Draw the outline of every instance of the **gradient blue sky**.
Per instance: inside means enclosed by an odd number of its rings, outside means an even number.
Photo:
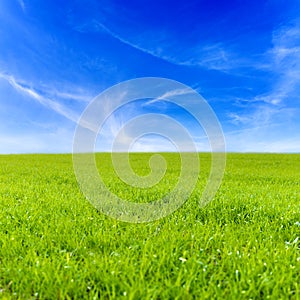
[[[196,89],[208,102],[214,110],[223,128],[228,151],[283,152],[300,152],[300,1],[275,0],[191,1],[101,1],[91,0],[79,1],[1,0],[0,8],[0,153],[45,152],[71,152],[74,131],[78,118],[91,100],[105,89],[124,80],[147,76],[165,77],[179,81]],[[152,140],[145,139],[139,150],[151,150]],[[156,111],[161,111],[161,103],[156,103]]]

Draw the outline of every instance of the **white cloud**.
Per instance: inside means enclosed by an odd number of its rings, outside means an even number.
[[[257,99],[259,100],[276,105],[280,104],[291,96],[296,94],[299,98],[300,78],[300,29],[299,25],[300,23],[297,19],[292,25],[281,27],[273,32],[273,48],[265,54],[271,57],[271,61],[268,69],[275,74],[277,74],[277,80],[275,80],[272,90],[268,94],[262,95]]]
[[[182,89],[176,89],[169,91],[158,97],[154,99],[152,99],[144,103],[143,106],[145,106],[153,104],[161,100],[167,100],[170,98],[177,96],[189,94],[194,93],[196,92],[194,91],[189,88],[184,88]]]
[[[278,28],[273,34],[273,47],[266,52],[266,56],[269,60],[267,71],[271,73],[274,78],[274,81],[268,93],[259,94],[252,98],[246,99],[238,99],[240,108],[239,112],[235,111],[227,114],[230,122],[235,125],[241,126],[245,126],[249,128],[264,128],[268,127],[271,132],[273,124],[287,124],[294,119],[299,111],[298,106],[300,91],[300,31],[299,22],[296,22],[292,25],[286,26]],[[288,149],[282,146],[277,143],[274,143],[274,149]],[[256,144],[257,148],[262,150],[269,147]],[[292,144],[287,142],[287,145]]]
[[[61,104],[40,94],[35,90],[29,87],[25,86],[18,81],[11,75],[0,73],[0,78],[4,79],[5,80],[16,90],[24,95],[28,96],[38,102],[42,105],[54,111],[68,119],[76,123],[78,119],[78,115]]]
[[[80,102],[90,102],[93,98],[94,96],[85,94],[85,91],[79,90],[78,89],[73,92],[65,92],[59,91],[56,89],[48,87],[47,86],[44,90],[43,88],[43,93],[47,94],[59,99],[60,98],[68,100],[72,100]]]
[[[193,47],[189,47],[187,52],[187,47],[181,47],[180,53],[173,54],[173,49],[181,46],[175,42],[170,42],[170,37],[157,38],[162,33],[146,33],[152,37],[145,40],[145,34],[142,35],[142,38],[137,37],[125,37],[117,33],[101,22],[96,20],[92,20],[82,25],[73,28],[81,33],[93,31],[106,33],[120,42],[154,57],[165,61],[175,65],[186,66],[196,66],[214,70],[224,71],[241,66],[241,64],[249,63],[234,55],[233,51],[231,51],[224,45],[220,43],[208,45],[197,45]],[[160,41],[153,41],[154,38]],[[152,41],[152,46],[149,40]]]
[[[148,54],[154,57],[162,59],[167,61],[173,64],[180,64],[179,62],[167,56],[160,54],[153,50],[145,48],[122,37],[120,35],[113,31],[102,23],[98,21],[94,20],[79,26],[74,27],[74,29],[78,31],[83,33],[85,32],[96,31],[100,31],[105,33],[116,39],[122,43]]]
[[[228,117],[231,122],[236,125],[243,123],[241,124],[243,124],[247,123],[251,121],[251,117],[247,115],[242,115],[235,112],[230,112],[229,114],[228,112]]]

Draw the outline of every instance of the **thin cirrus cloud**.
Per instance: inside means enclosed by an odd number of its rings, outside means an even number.
[[[272,37],[273,48],[266,53],[271,59],[268,69],[278,75],[270,92],[256,97],[255,100],[261,101],[279,106],[283,101],[292,96],[296,92],[297,94],[300,87],[300,26],[299,28],[300,21],[296,20],[293,25],[283,26],[273,32],[273,39]]]
[[[281,124],[285,120],[292,120],[299,112],[298,102],[295,102],[295,99],[299,99],[300,85],[300,38],[299,21],[294,21],[293,25],[279,27],[278,29],[274,30],[272,39],[273,47],[267,50],[265,54],[267,62],[264,66],[272,75],[273,81],[268,91],[248,99],[238,99],[239,105],[244,102],[244,106],[248,108],[248,111],[236,112],[238,111],[228,113],[229,120],[237,125],[242,124],[255,127],[268,125],[272,126],[273,122],[277,123],[279,121]],[[278,146],[278,143],[273,144]],[[281,146],[281,149],[286,148]]]
[[[24,0],[18,0],[18,2],[23,12],[25,13],[26,9],[25,5]]]
[[[89,22],[73,27],[73,29],[81,33],[94,32],[102,32],[112,37],[122,43],[149,55],[175,65],[191,67],[201,67],[213,70],[226,71],[237,67],[241,67],[241,64],[248,64],[249,67],[255,62],[247,62],[246,60],[236,57],[235,53],[225,48],[221,43],[208,45],[196,46],[189,50],[186,55],[179,56],[178,53],[171,55],[171,48],[175,48],[179,45],[165,41],[160,41],[160,45],[156,48],[143,46],[143,41],[138,42],[122,36],[111,29],[100,21],[94,20],[89,21]]]
[[[273,52],[276,69],[280,76],[279,82],[277,84],[276,91],[279,96],[279,101],[284,99],[289,96],[289,94],[294,92],[299,91],[300,85],[300,31],[299,27],[300,21],[298,21],[294,26],[282,29],[275,33],[273,38],[274,46]]]
[[[1,74],[0,72],[0,79],[4,79],[5,80],[18,92],[23,94],[36,101],[47,108],[52,110],[66,118],[71,121],[76,123],[78,119],[78,115],[64,106],[60,103],[45,97],[37,92],[35,90],[25,86],[19,82],[11,75]]]
[[[160,54],[156,51],[152,49],[148,49],[141,46],[133,42],[131,42],[127,39],[121,36],[107,27],[107,26],[100,22],[96,20],[91,20],[91,21],[81,25],[75,26],[74,29],[82,33],[91,32],[89,31],[103,32],[114,38],[120,42],[133,48],[143,52],[152,56],[166,61],[173,64],[178,65],[183,65],[185,64],[181,62],[175,58],[169,57],[170,56]]]
[[[299,140],[300,125],[298,120],[300,87],[300,43],[299,10],[295,4],[258,1],[233,3],[221,1],[216,6],[209,1],[200,1],[179,5],[175,2],[164,4],[159,1],[149,1],[147,5],[110,1],[103,5],[94,0],[88,0],[84,6],[75,1],[44,1],[38,6],[26,0],[3,0],[0,4],[0,31],[2,35],[0,43],[0,110],[2,121],[0,128],[0,140],[12,146],[6,151],[21,152],[30,152],[30,143],[40,145],[38,149],[32,146],[32,151],[46,148],[47,140],[53,141],[51,151],[63,151],[63,140],[70,142],[73,134],[72,130],[61,133],[57,128],[74,127],[84,109],[97,94],[116,83],[133,78],[153,76],[171,78],[192,87],[196,85],[201,94],[211,105],[223,126],[228,151],[300,151],[295,140]],[[111,116],[102,135],[107,144],[130,118],[147,111],[167,113],[169,108],[164,98],[186,91],[173,91],[156,99],[151,99]],[[172,107],[171,112],[182,120],[186,120],[185,124],[194,137],[199,137],[199,150],[206,149],[202,141],[202,133],[181,113]],[[136,149],[153,149],[160,144],[167,150],[167,143],[150,136],[140,141]],[[13,114],[6,109],[13,109],[14,105],[21,113]],[[98,130],[85,120],[86,129]],[[18,131],[20,127],[28,138],[24,140]],[[12,136],[8,136],[6,123],[11,124],[10,129]],[[27,133],[25,124],[33,124]],[[46,127],[47,122],[55,125]],[[60,142],[55,143],[55,135]],[[10,120],[12,114],[15,124]]]

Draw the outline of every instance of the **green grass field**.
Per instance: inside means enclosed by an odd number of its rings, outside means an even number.
[[[172,215],[152,223],[140,224],[123,223],[110,218],[97,211],[80,192],[73,170],[71,155],[0,155],[0,298],[9,299],[206,299],[300,299],[300,155],[284,154],[228,154],[226,170],[222,184],[213,201],[203,209],[197,205],[205,185],[210,165],[210,154],[199,154],[202,172],[196,189],[186,203]],[[177,154],[164,154],[168,164],[168,170],[162,181],[155,187],[145,190],[126,186],[114,175],[108,154],[97,154],[97,160],[100,172],[110,189],[123,198],[132,201],[136,198],[140,201],[151,201],[165,194],[175,183],[180,170],[180,160]],[[149,172],[148,159],[151,154],[131,154],[133,168],[142,176]]]

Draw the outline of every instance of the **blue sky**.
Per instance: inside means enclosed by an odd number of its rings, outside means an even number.
[[[124,80],[147,76],[157,76],[176,80],[194,88],[205,98],[214,110],[223,128],[228,151],[283,152],[300,152],[300,1],[274,0],[234,1],[99,1],[93,0],[73,1],[1,0],[0,8],[0,153],[57,152],[71,152],[74,132],[79,117],[90,101],[105,89]],[[152,150],[155,138],[141,140],[137,150]],[[155,102],[151,110],[168,114],[168,110],[160,103]],[[112,135],[122,124],[108,127]],[[187,119],[187,129],[196,130]],[[199,143],[199,150],[207,150],[204,144]],[[177,112],[184,119],[184,113]],[[139,109],[137,105],[130,110]],[[123,117],[118,116],[119,123]]]

